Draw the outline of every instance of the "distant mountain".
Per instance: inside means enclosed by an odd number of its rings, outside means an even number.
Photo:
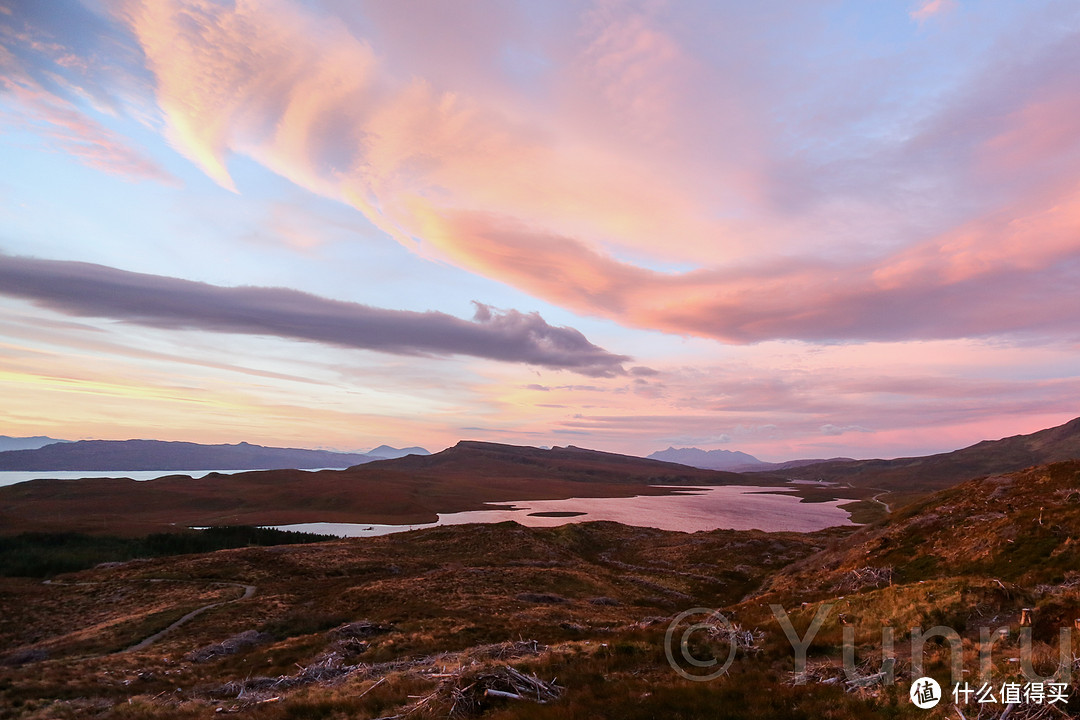
[[[191,525],[234,524],[276,525],[303,522],[420,523],[434,521],[442,513],[491,508],[485,503],[580,497],[616,497],[670,493],[668,486],[730,485],[785,486],[792,477],[850,484],[853,488],[814,489],[817,498],[856,497],[869,503],[892,506],[981,475],[997,476],[1017,469],[1080,456],[1080,422],[1079,418],[1063,426],[1028,435],[983,442],[956,452],[921,458],[821,462],[794,470],[740,474],[566,446],[547,449],[466,440],[430,456],[416,454],[374,462],[369,455],[271,448],[248,445],[201,446],[188,443],[86,441],[53,445],[37,450],[0,453],[0,459],[53,456],[52,469],[87,468],[92,458],[98,468],[179,470],[199,457],[205,464],[188,469],[237,469],[237,456],[265,458],[276,453],[284,467],[328,467],[334,462],[353,463],[346,469],[310,473],[287,469],[199,477],[172,475],[141,483],[125,479],[37,480],[0,488],[0,526],[11,532],[60,528],[87,531],[126,528],[149,532],[177,523]],[[80,461],[62,466],[57,456],[67,452]],[[140,451],[158,463],[134,462]]]
[[[363,454],[374,459],[394,459],[410,455],[430,455],[431,453],[425,449],[417,446],[399,449],[383,444]]]
[[[580,497],[622,497],[671,494],[672,490],[655,485],[686,485],[769,484],[753,477],[572,447],[557,447],[549,450],[492,443],[464,441],[432,455],[416,455],[313,473],[284,469],[198,477],[171,475],[143,482],[119,478],[34,480],[0,488],[0,527],[10,532],[59,528],[92,531],[128,529],[151,532],[178,524],[190,525],[235,524],[274,525],[305,522],[432,523],[443,513],[492,508],[485,503]]]
[[[0,452],[14,450],[28,450],[37,449],[55,443],[66,443],[71,441],[57,439],[44,436],[20,437],[13,437],[4,435],[0,435]]]
[[[794,469],[828,462],[855,462],[854,459],[846,457],[835,457],[826,459],[819,458],[815,459],[800,459],[776,463],[763,463],[760,468],[747,469],[748,472],[764,472]]]
[[[677,448],[670,447],[666,450],[654,452],[647,458],[677,463],[693,467],[734,472],[764,472],[786,470],[823,462],[842,461],[849,461],[851,458],[813,459],[802,459],[776,463],[763,462],[751,455],[738,451],[718,450],[706,451],[696,448]]]
[[[245,443],[216,445],[148,440],[107,441],[91,440],[56,443],[35,449],[0,451],[0,470],[21,471],[149,471],[343,468],[380,459],[362,454],[300,449],[267,447]]]
[[[404,472],[475,477],[532,479],[541,480],[556,479],[580,482],[624,484],[628,483],[681,485],[698,483],[705,485],[734,484],[750,484],[750,480],[735,473],[694,468],[679,464],[569,446],[548,449],[478,441],[459,441],[456,445],[441,452],[425,456],[413,455],[392,461],[393,468]]]
[[[696,448],[670,448],[652,453],[646,458],[668,462],[672,462],[699,468],[722,470],[747,469],[767,465],[751,455],[737,451],[731,451],[722,449],[707,451]]]

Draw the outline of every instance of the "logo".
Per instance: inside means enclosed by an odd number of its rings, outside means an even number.
[[[721,612],[706,608],[694,608],[677,615],[669,625],[665,637],[665,654],[671,667],[683,678],[693,681],[703,682],[713,680],[725,674],[736,657],[738,631]],[[719,650],[726,645],[728,654],[722,665],[718,659]],[[691,616],[704,616],[703,620],[694,623],[685,623]],[[685,624],[676,642],[675,633]]]
[[[920,677],[912,683],[909,694],[912,702],[920,709],[927,709],[935,707],[941,701],[941,688],[937,681],[932,678],[926,677]]]

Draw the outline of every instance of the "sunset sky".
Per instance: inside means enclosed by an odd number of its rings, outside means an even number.
[[[464,438],[533,445],[573,445],[641,455],[673,445],[742,450],[765,460],[836,456],[889,457],[937,452],[1056,425],[1080,415],[1080,2],[968,0],[695,2],[392,0],[0,0],[0,435],[115,439],[140,438],[362,450],[384,443],[441,449]]]

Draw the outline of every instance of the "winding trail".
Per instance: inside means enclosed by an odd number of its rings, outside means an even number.
[[[892,509],[890,504],[880,499],[882,496],[890,494],[893,491],[883,490],[879,488],[866,488],[873,490],[880,490],[877,494],[868,499],[871,501],[877,503],[884,507],[886,514],[891,514]],[[845,482],[843,486],[853,490],[858,489],[849,482]]]
[[[890,504],[886,502],[879,499],[881,496],[889,494],[889,491],[882,491],[876,495],[871,498],[871,500],[883,506],[887,514],[891,514],[892,510]]]
[[[181,580],[161,578],[148,578],[143,580],[150,583],[173,582],[207,582],[211,585],[242,588],[243,592],[241,596],[228,600],[224,600],[208,604],[191,611],[161,630],[145,638],[141,641],[123,650],[115,651],[117,653],[124,653],[138,651],[150,646],[172,631],[188,622],[204,612],[217,607],[249,598],[253,596],[257,589],[254,585],[222,581]],[[99,582],[59,582],[49,579],[42,582],[46,585],[90,586],[103,584]]]
[[[256,586],[229,582],[215,582],[214,585],[243,588],[244,592],[240,597],[213,603],[200,607],[186,614],[165,628],[135,644],[119,652],[132,652],[142,650],[156,642],[169,633],[206,611],[222,605],[249,598],[256,592]]]

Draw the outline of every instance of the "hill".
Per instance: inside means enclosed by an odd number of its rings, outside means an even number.
[[[289,448],[267,447],[245,443],[212,445],[151,440],[136,440],[116,441],[90,440],[48,445],[42,448],[0,452],[0,470],[15,471],[133,471],[220,470],[307,468],[342,468],[373,460],[369,455]]]
[[[581,482],[602,482],[643,484],[664,482],[683,485],[698,483],[707,485],[724,484],[749,484],[746,478],[738,474],[695,468],[679,464],[570,446],[545,449],[488,442],[464,440],[441,452],[425,456],[414,455],[394,461],[393,467],[400,470],[421,471],[437,469],[443,472],[474,474],[485,477],[513,476],[541,479],[563,478]]]
[[[1058,659],[1058,628],[1072,628],[1080,605],[1080,462],[1073,461],[969,481],[899,510],[889,519],[856,531],[840,528],[809,534],[718,531],[688,535],[600,522],[541,529],[508,524],[437,528],[391,536],[300,545],[242,548],[105,565],[43,583],[0,577],[0,704],[12,718],[89,716],[143,720],[171,717],[209,718],[234,713],[271,720],[306,717],[531,718],[736,718],[795,719],[1077,717],[1080,697],[1066,679],[1059,701],[951,702],[952,682],[1024,685],[1026,668],[1049,678]],[[925,674],[939,680],[947,698],[935,711],[917,711],[907,698],[913,679]],[[955,632],[959,651],[954,658],[946,641],[916,645],[915,633]],[[792,634],[804,643],[805,663],[799,664]],[[734,661],[714,680],[712,662]],[[1076,649],[1065,646],[1069,668]]]
[[[0,527],[10,530],[68,530],[128,532],[148,532],[174,524],[200,526],[227,524],[277,525],[317,521],[404,524],[435,522],[439,513],[487,509],[486,502],[594,497],[620,497],[671,492],[652,485],[700,485],[749,484],[746,476],[570,447],[546,449],[464,441],[451,448],[429,456],[409,455],[400,459],[375,461],[341,470],[270,470],[226,475],[211,473],[203,477],[172,475],[143,482],[120,478],[66,480],[46,479],[0,487]]]
[[[786,476],[800,479],[829,481],[857,487],[880,489],[892,493],[893,504],[914,499],[972,478],[1015,471],[1039,465],[1080,458],[1080,417],[1065,424],[1027,435],[1019,435],[997,440],[986,440],[956,451],[928,456],[892,459],[826,461],[797,468]]]
[[[864,527],[846,539],[844,545],[813,557],[806,567],[795,566],[775,581],[775,588],[795,589],[802,595],[818,595],[842,588],[859,568],[884,568],[892,583],[911,583],[949,577],[995,578],[1030,588],[1080,575],[1080,477],[1080,461],[1073,460],[969,480],[897,510],[886,520]]]
[[[42,583],[29,578],[0,577],[0,703],[5,717],[208,718],[233,713],[273,720],[308,717],[527,718],[744,718],[793,719],[1078,717],[1080,693],[1065,681],[1060,701],[951,702],[952,683],[1023,686],[1028,671],[1049,677],[1059,659],[1059,632],[1080,618],[1080,461],[1074,460],[972,479],[924,497],[861,529],[835,528],[811,534],[716,531],[691,535],[600,522],[541,529],[508,524],[443,527],[376,538],[233,549],[111,563]],[[241,473],[244,491],[283,504],[300,500],[276,496],[297,477],[327,481],[315,495],[327,508],[340,507],[367,486],[373,507],[413,509],[435,494],[440,502],[470,502],[492,483],[504,491],[641,492],[655,478],[696,483],[728,474],[568,447],[546,450],[465,441],[439,454],[376,462],[342,471]],[[0,527],[46,507],[16,506],[54,488],[94,506],[110,487],[42,481],[0,489]],[[134,514],[149,500],[204,513],[225,496],[181,496],[190,478],[166,478],[120,488]],[[947,700],[926,712],[909,705],[908,687],[922,674],[939,680]],[[66,535],[20,535],[20,548],[88,544]],[[915,643],[920,632],[955,633],[957,655],[946,642]],[[726,674],[706,682],[711,660],[734,659]],[[1075,665],[1076,647],[1065,644],[1065,668]],[[805,664],[799,664],[792,634],[805,644]],[[146,496],[131,491],[167,481]],[[230,478],[210,474],[210,485]]]
[[[445,527],[392,536],[298,546],[255,547],[116,564],[62,577],[48,584],[0,577],[0,703],[4,718],[87,717],[135,720],[204,719],[233,715],[271,720],[371,718],[676,718],[748,718],[745,708],[761,702],[764,688],[753,683],[694,683],[681,680],[665,663],[662,642],[667,616],[694,605],[734,603],[770,573],[822,547],[833,535],[719,531],[691,535],[602,523],[536,529],[505,524]],[[854,720],[865,704],[831,688],[795,689],[779,686],[770,719],[827,717]],[[205,610],[178,626],[175,621],[201,608]],[[740,709],[737,715],[715,713],[724,706]],[[854,705],[854,715],[834,706]]]

